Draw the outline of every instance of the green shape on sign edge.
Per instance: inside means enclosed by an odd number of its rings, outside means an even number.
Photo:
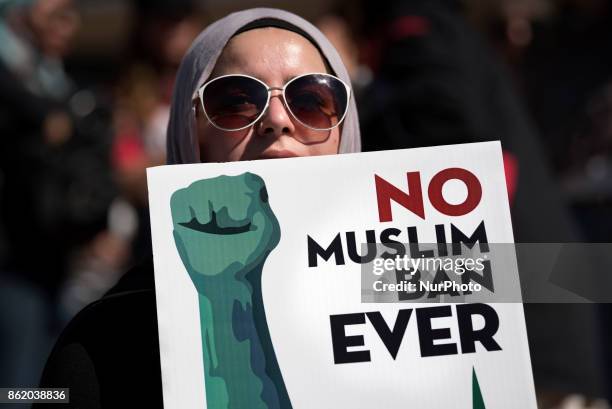
[[[472,376],[472,391],[473,409],[487,409],[484,402],[476,373],[473,367]]]

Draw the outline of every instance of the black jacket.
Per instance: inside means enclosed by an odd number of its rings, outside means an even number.
[[[52,404],[34,405],[33,408],[89,409],[130,407],[163,408],[156,307],[152,261],[148,261],[128,272],[109,293],[80,312],[65,330],[51,353],[41,380],[41,387],[70,387],[70,404]]]

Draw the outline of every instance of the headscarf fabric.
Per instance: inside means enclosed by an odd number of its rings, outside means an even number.
[[[269,8],[255,8],[230,14],[208,26],[194,41],[181,63],[176,78],[167,133],[167,164],[199,163],[200,156],[193,99],[197,97],[197,89],[207,80],[214,68],[219,57],[229,40],[244,27],[250,25],[259,20],[268,19],[277,20],[281,26],[294,26],[297,32],[304,32],[319,50],[335,75],[347,83],[350,83],[349,75],[338,53],[326,37],[313,25],[299,16],[281,10]],[[348,112],[342,125],[339,153],[359,152],[361,147],[358,117],[354,98],[350,97]]]

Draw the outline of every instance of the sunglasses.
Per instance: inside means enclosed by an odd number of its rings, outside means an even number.
[[[237,131],[250,127],[263,116],[270,103],[271,91],[275,90],[282,91],[282,99],[286,108],[297,122],[314,131],[328,131],[340,125],[347,113],[350,94],[350,87],[340,79],[332,75],[320,73],[312,73],[299,76],[292,79],[281,88],[269,86],[257,78],[240,74],[223,75],[207,82],[197,92],[204,112],[209,122],[216,128],[226,131]],[[313,137],[309,135],[308,141],[312,141]],[[323,139],[328,136],[324,134]]]

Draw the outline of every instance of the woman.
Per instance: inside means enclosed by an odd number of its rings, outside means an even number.
[[[348,88],[342,89],[349,81],[347,72],[334,48],[314,26],[293,14],[273,9],[253,9],[232,14],[212,24],[197,38],[183,60],[177,76],[168,131],[168,163],[173,164],[218,161],[229,161],[358,152],[361,146],[356,109]],[[41,387],[70,387],[70,403],[59,408],[163,407],[152,262],[130,272],[102,299],[83,310],[64,332],[47,363]],[[310,90],[322,84],[326,85],[318,100],[312,101]]]

